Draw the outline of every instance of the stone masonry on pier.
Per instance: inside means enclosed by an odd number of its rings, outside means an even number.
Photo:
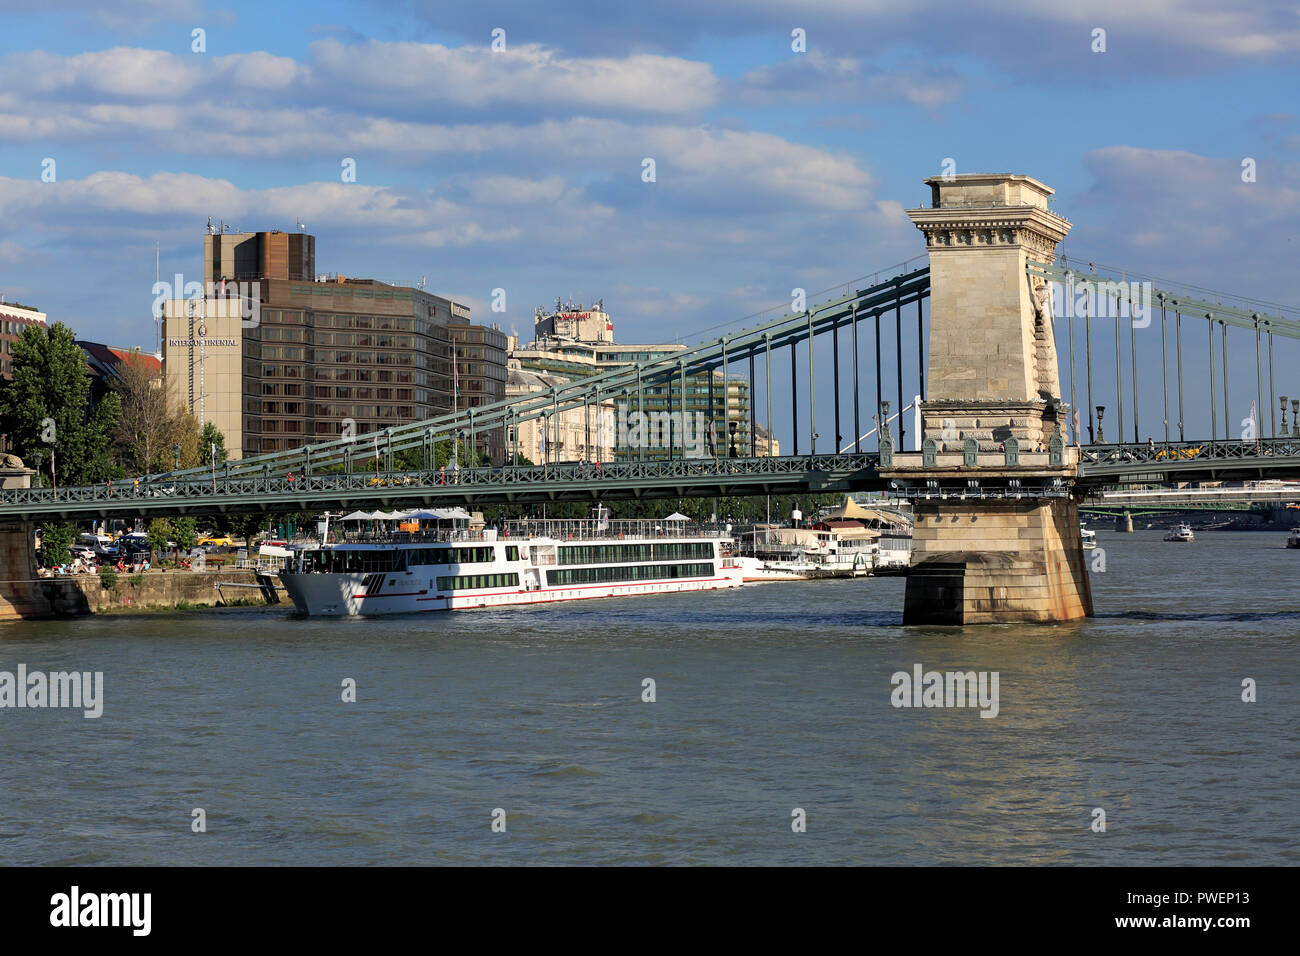
[[[922,453],[896,454],[882,470],[914,504],[916,519],[904,614],[904,624],[954,624],[1069,621],[1093,614],[1072,486],[1077,472],[1077,451],[1064,446],[1060,432],[1069,410],[1061,403],[1049,286],[1026,271],[1028,261],[1051,261],[1070,224],[1047,208],[1052,189],[1029,176],[977,174],[928,179],[933,205],[907,213],[926,238],[931,276],[929,391],[921,410],[924,441]]]

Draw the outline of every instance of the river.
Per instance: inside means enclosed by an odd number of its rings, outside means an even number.
[[[96,720],[69,709],[0,709],[0,850],[8,864],[1014,864],[1296,864],[1300,862],[1299,595],[1294,585],[1300,552],[1284,549],[1285,533],[1201,533],[1193,545],[1163,544],[1157,531],[1099,531],[1106,569],[1092,576],[1097,617],[1075,625],[903,629],[903,579],[771,583],[724,591],[397,618],[330,620],[295,618],[285,606],[0,624],[0,670],[103,672],[103,715]],[[923,669],[998,672],[999,713],[989,720],[972,708],[895,708],[891,703],[893,673]],[[1257,681],[1257,702],[1242,702],[1245,678]],[[355,680],[356,702],[343,702],[345,679]],[[202,809],[207,832],[192,832],[196,808]],[[654,680],[654,702],[642,701],[645,678]]]

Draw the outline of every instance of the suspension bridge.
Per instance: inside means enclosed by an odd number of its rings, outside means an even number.
[[[694,348],[603,372],[524,398],[256,457],[89,486],[7,487],[0,491],[3,578],[30,577],[30,529],[41,521],[227,513],[639,499],[880,491],[912,502],[916,512],[913,564],[904,614],[905,623],[1068,620],[1091,614],[1092,603],[1078,538],[1077,502],[1098,489],[1119,485],[1300,478],[1300,400],[1279,395],[1274,368],[1294,369],[1300,316],[1287,307],[1075,264],[1056,252],[1071,225],[1050,208],[1051,188],[1025,175],[969,175],[929,180],[931,203],[907,212],[926,239],[927,264],[907,264],[828,291],[820,301],[714,335]],[[677,395],[681,424],[658,453],[632,447],[613,462],[551,461],[549,441],[541,464],[437,468],[437,448],[498,432],[509,462],[519,461],[519,424],[535,420],[546,435],[564,413],[591,419],[612,401],[622,416],[643,412],[647,394]],[[707,446],[703,451],[685,435],[687,382],[708,381]],[[725,384],[736,377],[748,383],[748,445],[738,447]],[[758,455],[758,424],[779,435],[788,455]],[[15,471],[8,483],[29,484],[29,469]]]

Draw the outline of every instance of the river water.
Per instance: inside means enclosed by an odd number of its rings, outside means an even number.
[[[0,857],[7,864],[590,864],[594,863],[909,864],[1295,864],[1300,862],[1298,551],[1286,551],[1281,533],[1200,533],[1195,545],[1164,544],[1157,531],[1101,532],[1106,570],[1092,573],[1097,618],[1073,626],[902,629],[903,579],[770,583],[726,592],[627,598],[527,608],[340,621],[294,618],[286,608],[238,609],[0,624],[0,670],[102,671],[103,717],[58,709],[0,709]],[[972,708],[895,708],[890,675],[923,669],[998,672],[1000,709],[991,720]],[[1242,702],[1244,678],[1257,681],[1257,702]],[[346,678],[356,680],[356,703],[341,700]],[[204,810],[207,832],[192,832],[194,808]],[[794,808],[803,810],[807,832],[793,832]],[[654,680],[655,702],[642,701],[644,678]],[[1105,812],[1105,832],[1094,832],[1096,807]],[[496,809],[504,811],[505,832],[491,828]]]

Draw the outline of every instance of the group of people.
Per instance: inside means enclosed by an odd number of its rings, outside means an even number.
[[[68,562],[49,567],[38,568],[37,573],[39,577],[71,576],[81,574],[95,574],[101,569],[94,561],[78,557]],[[141,561],[128,563],[120,557],[111,567],[119,573],[138,573],[151,571],[152,564],[147,558]]]

